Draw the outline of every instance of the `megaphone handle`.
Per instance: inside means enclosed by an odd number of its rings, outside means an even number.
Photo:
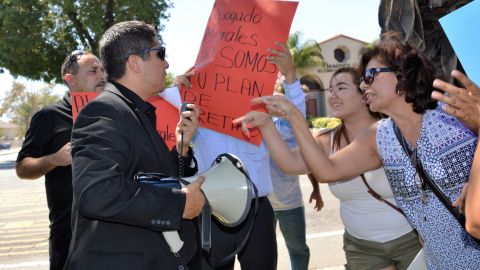
[[[203,250],[210,251],[211,247],[211,208],[208,202],[207,200],[202,212],[201,227],[201,245]]]
[[[171,252],[175,254],[176,257],[179,257],[178,251],[182,248],[184,242],[180,239],[180,237],[178,233],[178,231],[174,230],[172,231],[166,231],[162,232],[163,235],[166,241],[170,248]]]
[[[184,159],[182,155],[183,155],[183,150],[184,134],[182,130],[181,135],[181,137],[180,152],[178,156],[178,177],[183,177],[184,175]],[[190,111],[193,109],[188,108],[188,106],[186,105],[191,104],[187,102],[183,102],[181,105],[180,110],[180,117],[184,111]],[[190,119],[188,116],[187,119]]]
[[[184,159],[182,155],[183,153],[183,143],[184,139],[183,132],[181,134],[181,135],[180,153],[178,155],[178,166],[177,170],[178,174],[178,177],[183,177],[184,175]]]

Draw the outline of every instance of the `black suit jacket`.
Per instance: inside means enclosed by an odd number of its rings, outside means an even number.
[[[72,162],[74,199],[72,211],[72,221],[73,235],[69,255],[65,269],[129,269],[176,269],[180,263],[185,264],[192,256],[196,249],[195,229],[191,221],[182,220],[185,201],[185,195],[174,191],[136,182],[132,177],[138,172],[156,172],[176,176],[176,151],[170,151],[144,113],[140,111],[112,84],[107,84],[105,91],[83,109],[76,120],[72,133]],[[180,258],[176,258],[167,245],[161,233],[166,230],[180,230],[184,245],[180,252]],[[196,173],[196,168],[185,171],[187,176]]]

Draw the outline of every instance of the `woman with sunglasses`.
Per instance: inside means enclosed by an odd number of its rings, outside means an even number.
[[[414,258],[420,249],[418,239],[411,226],[401,211],[397,207],[384,170],[380,168],[346,180],[328,184],[332,194],[340,200],[340,215],[345,228],[343,243],[346,259],[346,269],[382,269],[387,270],[406,269]],[[334,117],[341,119],[342,123],[336,128],[321,132],[315,136],[317,141],[326,155],[332,155],[337,151],[344,148],[364,130],[382,118],[380,114],[371,112],[362,100],[362,93],[360,87],[360,72],[352,68],[339,68],[332,76],[327,101]]]
[[[477,135],[455,118],[442,111],[430,96],[433,90],[434,73],[431,63],[417,50],[407,44],[401,43],[401,37],[395,34],[388,33],[383,35],[381,41],[372,48],[366,50],[361,59],[361,66],[364,76],[361,88],[364,92],[364,99],[372,111],[382,113],[390,117],[373,124],[355,138],[348,146],[329,157],[322,150],[311,135],[306,122],[293,106],[280,97],[273,96],[256,98],[253,102],[266,104],[270,114],[283,116],[290,121],[299,145],[299,151],[292,152],[283,144],[270,121],[265,121],[259,112],[251,112],[236,121],[242,123],[242,128],[259,126],[272,157],[285,173],[304,173],[310,170],[319,182],[332,182],[357,176],[364,172],[384,167],[397,204],[424,241],[424,253],[428,269],[477,269],[480,264],[480,247],[427,186],[417,172],[415,163],[420,161],[425,171],[450,201],[454,201],[459,195],[469,175],[477,140]],[[397,138],[393,123],[398,127],[400,136]],[[412,152],[412,159],[405,152]]]

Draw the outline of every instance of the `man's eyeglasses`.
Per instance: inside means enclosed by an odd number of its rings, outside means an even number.
[[[163,61],[165,60],[166,52],[166,48],[162,46],[158,46],[160,47],[155,47],[139,51],[131,53],[128,54],[122,57],[122,59],[128,58],[131,54],[142,55],[148,53],[151,51],[157,51],[157,57]]]
[[[361,79],[365,84],[370,85],[372,84],[374,80],[375,74],[383,72],[392,72],[396,71],[394,69],[389,67],[384,67],[386,68],[372,68],[366,69],[364,75]]]

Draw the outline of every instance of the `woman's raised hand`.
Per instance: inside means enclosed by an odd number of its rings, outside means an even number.
[[[432,98],[444,103],[443,110],[448,113],[456,117],[472,130],[476,132],[480,127],[480,88],[466,76],[462,73],[456,70],[454,70],[451,75],[460,82],[465,87],[462,88],[441,80],[437,79],[432,83],[434,87],[443,91],[443,93],[436,91],[432,91]]]
[[[257,127],[261,128],[262,127],[269,123],[273,124],[270,115],[264,112],[255,111],[251,111],[241,117],[237,118],[232,121],[234,125],[241,125],[242,130],[245,135],[249,138],[250,138],[250,133],[249,129],[251,129]]]

